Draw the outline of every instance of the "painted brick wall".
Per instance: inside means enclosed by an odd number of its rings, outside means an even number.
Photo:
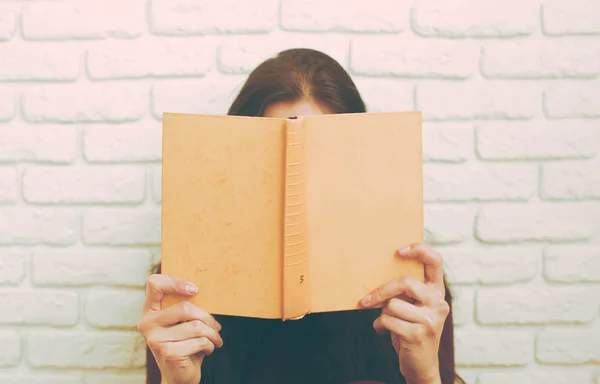
[[[418,109],[423,112],[427,241],[442,251],[457,302],[457,360],[468,383],[485,384],[600,383],[600,4],[597,0],[418,0],[414,1],[179,0],[0,0],[0,383],[143,383],[144,344],[135,331],[148,265],[160,258],[160,206],[161,112],[224,113],[249,70],[279,49],[300,46],[322,49],[340,61],[353,75],[371,111]]]

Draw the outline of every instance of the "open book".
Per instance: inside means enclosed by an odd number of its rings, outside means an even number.
[[[186,299],[212,314],[267,318],[295,319],[310,313],[358,309],[360,299],[371,290],[395,278],[408,275],[424,281],[424,266],[416,260],[401,260],[395,251],[402,245],[423,241],[423,204],[421,115],[418,111],[304,116],[290,119],[165,113],[163,119],[162,206],[162,273],[193,281],[200,289],[194,298],[168,296],[163,301],[163,308]]]

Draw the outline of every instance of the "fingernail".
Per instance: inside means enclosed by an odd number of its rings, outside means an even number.
[[[198,292],[198,288],[195,285],[191,284],[187,284],[185,289],[188,294],[196,294]]]
[[[222,330],[222,327],[220,323],[216,321],[215,322],[219,332],[220,331]]]
[[[407,246],[400,248],[398,251],[398,253],[401,255],[405,255],[409,253],[410,249],[410,247],[408,246]]]
[[[368,296],[363,297],[362,301],[361,299],[361,304],[364,306],[368,306],[370,303],[372,299],[372,296],[370,295],[366,295]]]

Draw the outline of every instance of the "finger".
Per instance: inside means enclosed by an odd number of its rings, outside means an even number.
[[[208,338],[215,346],[219,348],[223,345],[223,341],[219,333],[213,328],[198,320],[191,320],[165,328],[157,328],[152,336],[152,338],[160,342],[175,342],[190,339],[204,337]]]
[[[378,307],[391,298],[399,296],[403,294],[420,302],[425,305],[427,297],[427,286],[421,282],[409,276],[405,276],[391,281],[378,288],[371,292],[361,300],[361,304],[365,307]]]
[[[398,279],[394,279],[370,292],[369,294],[362,298],[360,302],[362,306],[367,307],[375,307],[381,305],[385,301],[393,297],[397,296],[406,292],[407,287],[403,277]]]
[[[386,331],[386,330],[393,333],[397,335],[402,339],[407,340],[412,340],[413,334],[419,333],[420,325],[418,324],[409,322],[386,314],[383,314],[374,321],[373,325],[375,329],[378,333],[382,333]]]
[[[201,337],[199,338],[190,339],[174,342],[167,342],[162,344],[157,352],[165,361],[176,361],[181,360],[182,357],[187,357],[199,353],[207,355],[211,354],[215,350],[215,346],[207,337]]]
[[[184,301],[173,305],[161,311],[156,313],[154,320],[155,324],[160,327],[166,327],[174,325],[178,323],[195,320],[199,320],[216,330],[221,331],[221,326],[212,315],[188,301]]]
[[[426,307],[419,307],[400,299],[396,298],[392,298],[387,304],[382,311],[382,313],[413,323],[420,323],[429,326],[433,326],[432,314],[430,309]]]
[[[434,291],[424,283],[413,278],[409,276],[404,278],[407,289],[407,295],[412,298],[418,301],[422,306],[427,306],[431,304],[431,293]]]
[[[443,261],[442,257],[438,252],[423,244],[414,244],[399,249],[398,252],[401,257],[411,258],[415,258],[424,263],[425,267],[425,278],[427,283],[429,283],[443,286]]]
[[[146,299],[144,305],[144,312],[157,311],[161,309],[161,302],[165,295],[170,294],[178,294],[187,296],[191,296],[197,293],[198,289],[194,284],[171,276],[159,274],[154,274],[149,277],[146,286]]]

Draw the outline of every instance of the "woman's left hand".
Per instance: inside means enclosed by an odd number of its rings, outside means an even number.
[[[398,253],[401,257],[418,259],[425,264],[425,283],[410,277],[403,277],[389,282],[373,291],[361,300],[361,304],[365,307],[383,307],[382,314],[374,321],[374,328],[379,332],[386,330],[392,334],[392,341],[398,353],[401,372],[409,384],[420,384],[441,383],[438,356],[440,340],[445,321],[449,313],[450,308],[445,299],[445,291],[442,260],[441,255],[432,249],[422,244],[417,244],[401,248]]]

